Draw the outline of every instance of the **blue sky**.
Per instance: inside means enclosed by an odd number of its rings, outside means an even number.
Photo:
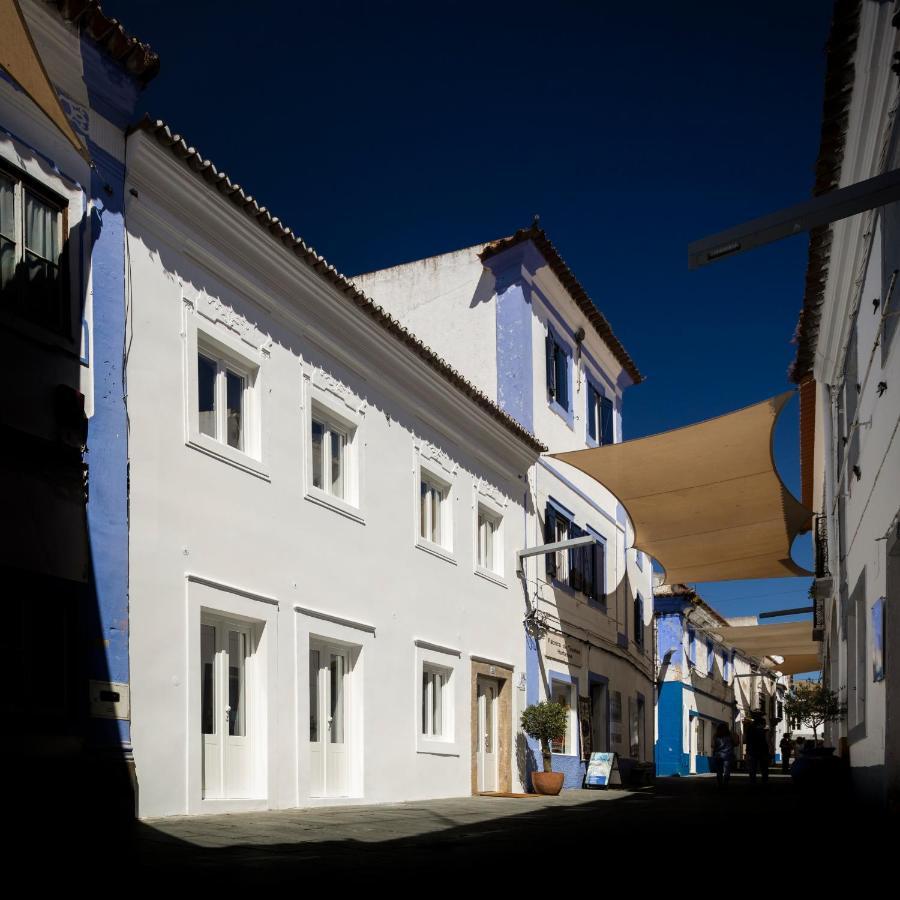
[[[805,234],[692,273],[686,269],[689,241],[809,197],[817,152],[830,4],[827,0],[727,4],[720,2],[433,4],[338,2],[293,4],[259,0],[252,7],[200,0],[104,0],[104,10],[161,53],[162,70],[141,99],[141,110],[165,120],[348,275],[504,236],[531,222],[534,213],[645,374],[646,382],[625,392],[625,438],[642,436],[731,411],[790,388],[786,372],[795,350],[790,342],[802,301],[807,245]],[[808,579],[698,585],[705,598],[727,616],[807,604]],[[784,414],[776,438],[776,459],[787,484],[799,494],[796,399]],[[810,563],[808,537],[794,551],[799,562]]]

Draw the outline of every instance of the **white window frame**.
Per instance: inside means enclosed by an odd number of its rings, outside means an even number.
[[[552,751],[555,755],[568,756],[575,756],[577,751],[576,739],[577,717],[576,713],[575,684],[552,676],[550,680],[550,687],[549,700],[555,703],[556,687],[564,687],[568,692],[569,697],[568,708],[568,722],[565,737],[564,747],[562,751]]]
[[[90,365],[90,328],[91,298],[89,290],[82,310],[82,282],[85,262],[89,249],[86,243],[78,240],[77,230],[83,225],[85,202],[84,192],[58,176],[47,178],[41,164],[29,149],[17,142],[0,139],[0,172],[18,184],[17,197],[14,205],[17,252],[24,255],[24,212],[23,191],[28,188],[44,202],[59,209],[60,268],[61,290],[64,296],[60,303],[68,308],[69,328],[64,331],[55,331],[0,306],[0,321],[12,329],[34,337],[43,343],[56,345],[70,352],[76,352],[85,337],[87,342],[81,349],[82,363]]]
[[[361,480],[360,428],[362,420],[360,416],[351,412],[349,408],[341,408],[324,393],[311,385],[306,406],[306,414],[303,418],[305,459],[304,470],[305,499],[364,524],[365,520],[361,510]],[[343,469],[344,497],[338,497],[325,488],[316,487],[313,483],[313,458],[312,425],[314,420],[322,423],[326,429],[326,435],[334,431],[344,436],[342,464]]]
[[[269,476],[262,454],[261,427],[262,417],[261,400],[264,395],[260,355],[223,331],[202,325],[190,313],[186,311],[185,342],[186,427],[186,445],[267,480]],[[217,379],[217,438],[201,433],[199,426],[198,360],[200,354],[215,360],[221,377]],[[230,446],[224,438],[220,440],[218,434],[225,425],[225,377],[223,371],[227,368],[245,379],[242,403],[243,450]]]
[[[475,573],[493,582],[506,586],[504,578],[505,559],[504,522],[504,516],[496,505],[481,495],[476,495],[473,529],[473,557]],[[493,524],[492,548],[493,552],[493,558],[490,565],[484,565],[481,558],[481,524],[482,516]]]
[[[460,651],[418,639],[415,643],[415,711],[416,753],[444,756],[461,756],[457,724],[459,712],[456,708],[466,692],[457,684],[463,668],[458,664],[461,657]],[[424,676],[427,671],[439,674],[444,678],[441,703],[442,719],[440,735],[426,734],[423,721],[424,703]]]
[[[453,518],[452,509],[454,501],[454,492],[452,482],[439,475],[431,468],[420,462],[416,467],[415,492],[415,531],[417,547],[455,564],[453,533]],[[423,482],[441,493],[440,514],[441,539],[438,543],[423,536],[421,532],[422,512],[421,506],[423,501],[422,488]],[[430,496],[425,497],[426,504],[430,501]]]

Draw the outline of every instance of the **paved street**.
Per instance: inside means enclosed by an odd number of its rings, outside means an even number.
[[[811,798],[798,793],[788,778],[773,774],[766,789],[751,788],[745,776],[736,776],[727,794],[720,794],[712,777],[662,779],[655,787],[634,791],[567,791],[557,798],[472,797],[426,802],[149,820],[139,825],[135,860],[140,867],[157,875],[188,868],[202,881],[224,875],[230,883],[276,883],[310,873],[376,874],[396,869],[431,869],[439,859],[442,870],[499,863],[516,864],[527,858],[527,848],[540,848],[540,855],[549,859],[574,850],[589,850],[592,844],[628,859],[629,837],[650,834],[690,840],[702,834],[723,838],[745,828],[761,835],[777,835],[789,824],[808,823],[810,828],[792,828],[793,840],[803,841],[804,831],[811,835],[821,802],[834,806],[838,798]]]

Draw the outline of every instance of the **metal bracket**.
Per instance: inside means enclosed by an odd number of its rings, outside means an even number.
[[[591,545],[597,542],[597,538],[591,535],[587,535],[579,537],[565,540],[548,544],[544,544],[516,552],[516,572],[520,575],[524,574],[524,568],[521,561],[525,558],[544,555],[562,550],[583,546]]]

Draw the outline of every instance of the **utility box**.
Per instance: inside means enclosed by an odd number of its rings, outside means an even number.
[[[106,682],[91,680],[89,684],[90,694],[90,712],[93,717],[112,719],[130,719],[130,702],[129,685],[125,683]]]

